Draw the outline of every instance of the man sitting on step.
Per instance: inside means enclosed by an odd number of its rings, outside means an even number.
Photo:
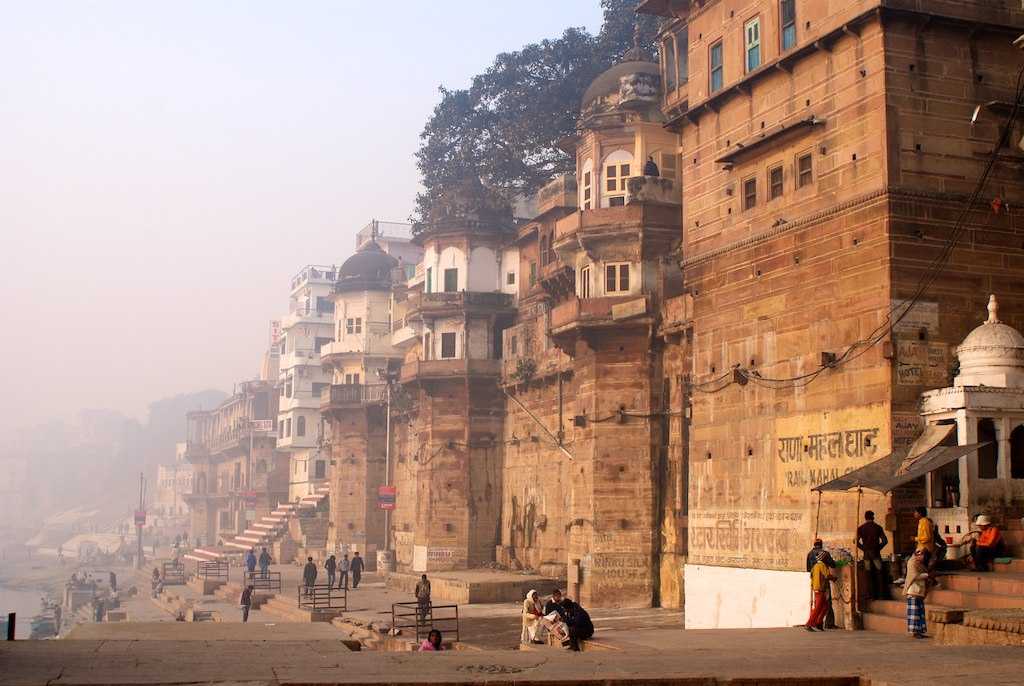
[[[973,531],[969,534],[972,538],[970,552],[972,564],[974,571],[983,572],[990,571],[993,561],[1004,554],[1005,547],[999,530],[987,515],[979,515],[976,519],[975,524],[979,531]]]

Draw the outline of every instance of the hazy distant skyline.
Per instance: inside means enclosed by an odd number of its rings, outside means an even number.
[[[142,418],[149,402],[175,394],[212,388],[230,391],[234,382],[257,375],[270,321],[286,311],[288,278],[307,263],[338,263],[352,252],[355,232],[373,218],[406,220],[419,183],[413,157],[422,127],[438,99],[437,86],[463,87],[500,52],[559,34],[568,26],[600,27],[599,0],[480,3],[467,0],[405,1],[385,4],[344,2],[4,2],[0,33],[0,254],[0,280],[7,325],[0,349],[6,387],[0,412],[4,429],[73,415],[80,408],[109,408]]]

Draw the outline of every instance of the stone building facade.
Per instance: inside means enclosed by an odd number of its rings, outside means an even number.
[[[681,263],[685,289],[692,298],[689,433],[688,543],[685,575],[688,627],[790,625],[806,614],[804,556],[816,532],[830,544],[847,546],[860,515],[848,495],[825,496],[819,512],[812,487],[908,444],[922,428],[916,407],[922,390],[948,385],[956,345],[972,325],[990,290],[998,290],[1017,312],[1024,290],[1014,272],[1020,268],[1021,231],[1005,205],[1016,206],[1022,196],[1017,150],[1001,150],[984,194],[965,212],[1005,118],[998,103],[1014,101],[1013,80],[1021,58],[1010,42],[1024,29],[1024,12],[991,2],[918,2],[857,0],[833,4],[798,0],[645,0],[639,10],[662,16],[662,70],[667,85],[663,106],[669,129],[679,134],[683,194]],[[923,502],[923,488],[915,484],[889,499],[865,496],[865,507],[886,513],[898,549],[910,537],[905,513]],[[920,293],[918,287],[955,232],[963,233],[941,275]],[[980,117],[972,126],[972,110],[984,102]]]
[[[377,551],[385,545],[385,514],[378,506],[378,489],[386,483],[387,378],[389,372],[397,367],[400,357],[391,344],[390,305],[392,287],[398,262],[371,240],[365,243],[341,266],[334,289],[335,339],[321,351],[324,369],[332,375],[332,382],[320,399],[321,412],[326,424],[327,448],[332,466],[330,484],[330,515],[327,540],[329,549],[341,552],[359,551],[371,567],[375,564]]]
[[[288,498],[288,454],[276,450],[277,389],[272,382],[251,381],[239,384],[234,394],[213,410],[188,412],[185,459],[192,464],[193,480],[191,493],[184,496],[191,515],[190,533],[192,540],[210,545],[244,531],[250,523],[274,509]]]

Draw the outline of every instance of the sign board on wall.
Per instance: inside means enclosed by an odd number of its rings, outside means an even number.
[[[901,385],[921,385],[934,388],[947,386],[950,368],[948,344],[914,340],[898,340],[896,366],[897,383]]]
[[[912,332],[916,334],[923,329],[929,332],[937,331],[939,326],[939,309],[938,302],[930,302],[918,301],[911,308],[893,328],[896,332]],[[904,311],[907,301],[898,299],[892,299],[891,304],[894,317],[899,317]]]
[[[281,320],[270,320],[269,337],[270,354],[276,357],[279,353],[279,346],[281,339]]]
[[[767,449],[736,460],[708,460],[705,472],[691,475],[691,504],[688,520],[688,564],[726,566],[756,569],[801,570],[815,530],[829,543],[832,532],[850,533],[856,525],[853,499],[846,506],[845,495],[833,496],[837,501],[822,508],[819,519],[815,486],[841,476],[890,453],[892,433],[889,404],[874,403],[834,410],[805,413],[776,418],[764,443]],[[881,507],[865,497],[865,508]]]
[[[396,499],[397,489],[393,486],[379,486],[378,491],[378,508],[382,510],[394,510],[396,506]]]
[[[923,424],[922,419],[919,415],[911,413],[893,413],[893,428],[892,432],[893,436],[893,450],[908,449],[922,432],[923,428]]]

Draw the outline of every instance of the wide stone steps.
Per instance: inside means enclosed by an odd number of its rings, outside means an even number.
[[[1024,579],[1024,574],[1008,572],[1000,573],[961,573],[944,575],[938,578],[940,589],[973,593],[996,595],[1016,596],[1024,607]]]
[[[1020,560],[1015,560],[998,573],[973,573],[967,572],[941,575],[937,579],[939,586],[931,590],[926,599],[926,610],[960,609],[971,610],[1024,608],[1024,574],[1014,570],[1021,569]],[[886,633],[906,634],[905,600],[871,601],[863,617],[864,629]],[[895,586],[894,593],[900,593]]]
[[[284,597],[277,595],[270,599],[261,607],[261,611],[289,622],[310,622],[310,612],[298,609],[296,599],[290,596]]]
[[[1008,562],[995,562],[993,566],[993,571],[1002,574],[1011,573],[1024,575],[1024,559],[1012,559]]]

